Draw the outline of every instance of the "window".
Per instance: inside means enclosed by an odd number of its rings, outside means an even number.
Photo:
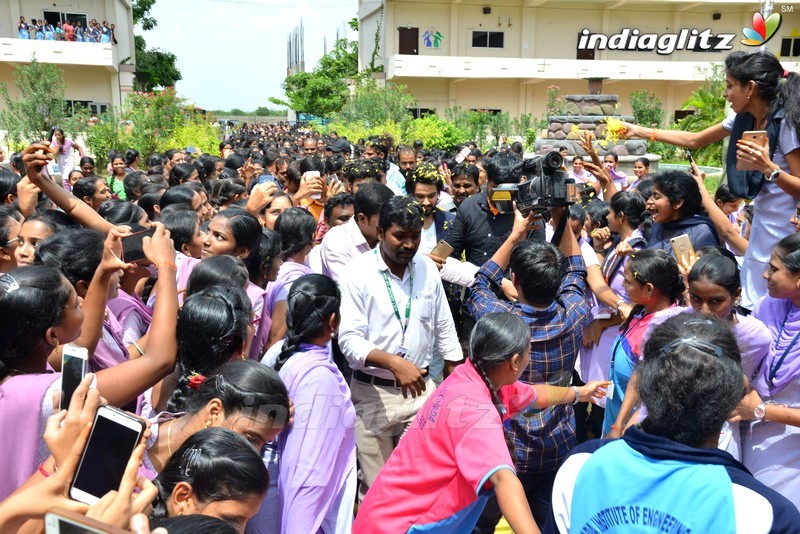
[[[497,115],[503,112],[502,111],[501,109],[493,108],[472,108],[471,111],[484,113],[492,115]]]
[[[49,23],[55,25],[59,22],[64,23],[68,20],[74,22],[80,22],[82,27],[86,28],[89,19],[86,14],[71,13],[54,11],[43,11],[43,18]]]
[[[504,48],[504,32],[476,31],[472,31],[472,48]]]
[[[781,48],[780,57],[796,57],[800,56],[800,38],[783,38],[781,44]]]
[[[675,110],[674,113],[674,122],[676,122],[691,115],[695,115],[695,110]]]
[[[86,109],[92,114],[98,115],[108,111],[109,103],[100,103],[91,101],[77,100],[66,100],[67,109],[69,113],[73,113],[79,109]]]
[[[424,117],[430,115],[436,115],[436,110],[428,108],[412,108],[408,110],[415,119]]]

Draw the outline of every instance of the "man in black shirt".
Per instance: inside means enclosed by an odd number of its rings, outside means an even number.
[[[497,250],[510,234],[514,220],[514,213],[500,213],[488,198],[496,185],[511,183],[520,183],[521,173],[513,170],[522,161],[516,156],[505,153],[501,153],[488,160],[484,160],[487,174],[487,191],[478,193],[466,199],[460,206],[452,226],[449,231],[447,241],[454,248],[452,256],[459,258],[464,251],[467,261],[479,266],[484,264]],[[544,223],[542,222],[536,229],[528,234],[528,238],[545,239]]]
[[[500,213],[489,198],[494,187],[503,184],[521,182],[521,171],[515,169],[521,161],[517,156],[506,153],[499,153],[492,158],[483,160],[487,175],[487,191],[477,193],[464,200],[459,207],[455,218],[447,236],[447,241],[453,248],[452,256],[460,259],[463,251],[466,261],[478,266],[482,265],[493,256],[510,234],[514,223],[514,213]],[[475,321],[462,305],[459,333],[462,340],[468,340]],[[528,233],[527,238],[545,239],[544,221],[540,219],[535,229]]]

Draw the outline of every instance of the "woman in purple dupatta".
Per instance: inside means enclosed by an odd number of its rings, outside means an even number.
[[[267,285],[264,301],[264,313],[270,317],[272,322],[266,347],[270,347],[285,337],[287,329],[286,324],[286,300],[292,283],[300,277],[307,274],[312,274],[311,268],[306,265],[306,259],[315,244],[316,222],[314,218],[307,210],[300,208],[291,208],[281,213],[275,224],[275,231],[280,238],[282,246],[282,255],[283,263],[278,270],[277,279]]]
[[[800,295],[800,232],[784,237],[773,250],[765,275],[769,294],[758,302],[752,315],[764,323],[771,333],[770,350],[751,384],[752,388],[737,408],[737,415],[750,423],[742,426],[742,462],[758,480],[785,496],[800,508],[800,386]]]
[[[287,335],[275,365],[296,407],[295,424],[278,439],[279,467],[278,492],[282,533],[350,533],[352,521],[352,510],[356,489],[356,450],[354,426],[356,416],[347,383],[332,359],[330,343],[338,327],[340,294],[336,283],[324,275],[312,274],[300,277],[293,283],[287,301]]]
[[[84,298],[90,283],[102,261],[104,248],[102,235],[91,229],[68,229],[53,235],[40,243],[36,251],[36,263],[58,268],[73,285],[79,297]],[[106,307],[101,336],[97,344],[89,363],[89,369],[94,373],[129,360],[128,348],[122,343],[122,326],[112,312]],[[113,272],[108,287],[107,299],[116,297],[119,290],[119,273]],[[54,368],[59,368],[60,361],[50,361]]]

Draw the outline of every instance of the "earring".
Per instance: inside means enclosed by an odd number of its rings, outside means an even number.
[[[210,420],[206,420],[205,423],[205,428],[209,428],[211,426],[211,422]]]

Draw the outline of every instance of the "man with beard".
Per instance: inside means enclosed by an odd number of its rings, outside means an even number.
[[[352,260],[342,278],[341,322],[338,334],[340,347],[354,372],[350,383],[352,399],[357,414],[356,440],[362,475],[359,496],[361,500],[394,449],[404,432],[435,387],[429,373],[434,345],[452,369],[463,358],[452,317],[436,266],[427,258],[418,253],[424,220],[422,208],[415,200],[405,197],[393,197],[381,207],[378,223],[379,245]]]
[[[417,164],[416,152],[410,146],[401,146],[398,150],[398,167],[406,182],[406,190],[411,193],[410,187],[412,178],[412,174]]]

